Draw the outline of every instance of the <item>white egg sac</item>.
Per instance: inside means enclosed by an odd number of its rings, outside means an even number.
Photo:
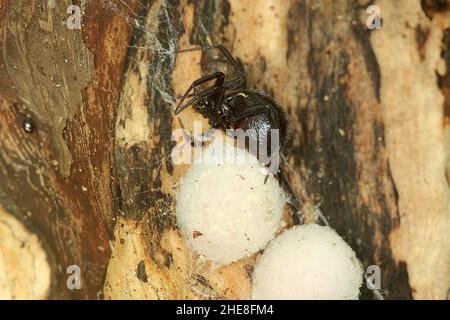
[[[354,252],[342,238],[332,228],[311,224],[294,227],[295,228],[286,231],[272,241],[257,262],[253,275],[253,299],[359,299],[359,289],[363,280],[363,273],[362,268]]]
[[[272,175],[264,185],[266,172],[260,163],[244,149],[237,148],[220,138],[216,138],[210,145],[203,150],[203,156],[196,158],[185,176],[182,178],[177,196],[176,214],[178,224],[184,237],[192,248],[199,254],[210,260],[223,264],[227,264],[246,256],[251,255],[265,247],[269,241],[273,239],[281,223],[282,212],[287,198],[276,180]]]

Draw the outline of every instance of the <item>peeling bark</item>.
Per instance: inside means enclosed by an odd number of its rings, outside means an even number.
[[[89,2],[84,9],[83,29],[79,30],[67,30],[61,24],[70,1],[58,1],[54,8],[49,8],[47,2],[36,1],[31,4],[27,1],[1,1],[3,55],[1,60],[2,80],[0,110],[0,196],[2,205],[22,221],[30,213],[29,228],[40,236],[48,249],[48,255],[54,258],[52,262],[52,289],[48,296],[52,298],[96,298],[101,291],[110,254],[109,242],[111,238],[114,215],[114,189],[112,180],[113,154],[113,122],[124,60],[132,26],[97,1]],[[83,273],[83,286],[81,290],[69,291],[66,286],[66,268],[73,264],[79,265]],[[28,116],[33,120],[35,127],[32,133],[27,133],[21,125]],[[52,79],[67,79],[62,86],[57,86]],[[87,55],[94,65],[85,64]],[[27,19],[13,19],[16,15]],[[85,75],[91,75],[87,84]],[[55,29],[48,29],[51,23]],[[16,72],[15,66],[21,71]]]

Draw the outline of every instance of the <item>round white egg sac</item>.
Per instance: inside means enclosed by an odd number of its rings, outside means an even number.
[[[221,139],[216,140],[203,150],[202,156],[197,156],[187,173],[181,180],[176,207],[177,222],[186,240],[196,252],[210,260],[223,264],[227,264],[254,253],[264,248],[273,237],[280,226],[283,209],[287,198],[276,180],[272,175],[264,185],[266,172],[261,164],[249,153],[245,149],[237,148]]]
[[[296,226],[295,228],[286,231],[272,241],[257,262],[253,275],[253,299],[284,299],[288,300],[303,299],[321,299],[325,300],[332,299],[340,300],[349,299],[359,299],[359,289],[363,280],[363,273],[362,268],[354,252],[348,245],[332,228],[320,226],[315,224]]]

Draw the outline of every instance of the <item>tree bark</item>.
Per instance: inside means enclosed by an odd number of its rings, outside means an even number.
[[[381,10],[382,24],[380,31],[367,29],[369,1],[239,0],[172,0],[88,1],[82,8],[82,29],[67,29],[67,8],[73,1],[0,1],[0,42],[4,51],[0,59],[0,202],[2,215],[19,219],[31,234],[38,237],[51,274],[46,297],[83,299],[110,298],[172,299],[249,298],[255,256],[221,268],[200,259],[185,245],[176,224],[174,208],[177,183],[189,166],[172,164],[170,155],[175,143],[170,137],[175,128],[192,129],[193,121],[203,118],[191,110],[174,117],[174,103],[207,66],[201,52],[178,53],[179,49],[222,42],[245,67],[249,87],[267,90],[287,110],[292,128],[291,138],[283,151],[281,182],[294,198],[286,214],[287,225],[326,221],[350,244],[365,267],[376,264],[381,270],[381,294],[388,299],[446,299],[450,285],[450,163],[449,159],[450,77],[450,5],[448,1],[375,1]],[[66,268],[74,264],[81,268],[82,289],[68,290]],[[373,292],[363,285],[362,299],[374,299]],[[0,277],[18,278],[16,274],[3,274],[0,266]],[[24,121],[34,128],[25,130]]]

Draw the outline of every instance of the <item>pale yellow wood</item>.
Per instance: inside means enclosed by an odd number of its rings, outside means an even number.
[[[0,299],[46,299],[49,290],[51,273],[46,254],[37,236],[25,228],[23,224],[0,207]]]

